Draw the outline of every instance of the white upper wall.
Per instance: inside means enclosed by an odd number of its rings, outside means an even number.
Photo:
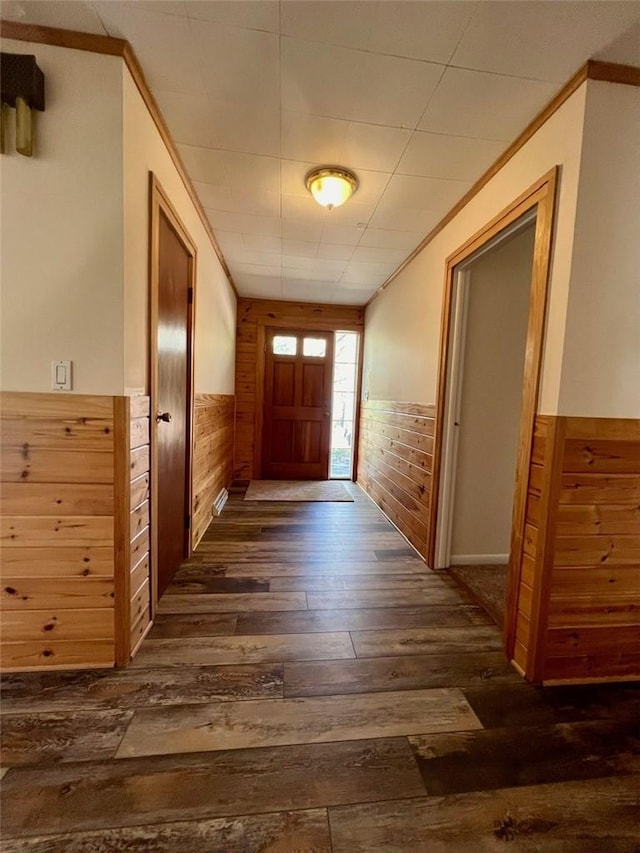
[[[236,300],[204,227],[122,58],[39,44],[3,40],[3,51],[34,54],[45,75],[46,111],[37,115],[37,147],[32,159],[16,154],[12,134],[0,163],[2,179],[2,389],[41,392],[51,391],[51,360],[73,360],[75,393],[120,395],[147,392],[148,354],[147,328],[149,211],[149,169],[155,172],[198,248],[194,366],[196,393],[233,394],[234,388]]]
[[[631,418],[640,418],[640,88],[589,80],[583,144],[582,162],[559,408],[562,415]]]
[[[582,139],[587,86],[583,84],[509,161],[373,302],[367,310],[364,361],[364,392],[374,399],[435,403],[445,265],[446,258],[557,164],[561,167],[546,335],[539,412],[555,414],[558,408],[568,295],[571,271],[575,219],[580,171]]]
[[[123,85],[124,135],[124,246],[125,318],[124,341],[125,363],[125,388],[129,393],[147,387],[148,363],[148,315],[149,172],[153,171],[167,194],[197,249],[196,312],[194,363],[196,393],[234,394],[236,299],[203,225],[161,137],[129,72],[125,66]]]
[[[3,40],[2,50],[13,53],[34,54],[45,76],[46,111],[36,115],[36,151],[31,159],[15,153],[14,141],[15,111],[10,112],[11,133],[0,161],[1,179],[2,386],[3,390],[42,392],[51,391],[51,360],[73,360],[75,392],[91,394],[121,394],[123,389],[123,320],[122,60],[114,57],[32,43]]]

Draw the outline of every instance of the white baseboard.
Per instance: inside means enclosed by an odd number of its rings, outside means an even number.
[[[215,500],[213,504],[213,515],[218,516],[220,515],[228,499],[229,495],[227,488],[223,488],[218,495]]]
[[[476,554],[472,555],[461,555],[451,556],[449,562],[451,566],[462,565],[499,565],[508,564],[509,560],[509,554]]]

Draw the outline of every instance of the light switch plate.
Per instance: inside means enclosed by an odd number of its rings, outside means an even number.
[[[72,390],[72,361],[59,360],[51,362],[51,382],[53,390]]]

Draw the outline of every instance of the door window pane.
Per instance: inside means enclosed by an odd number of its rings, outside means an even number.
[[[295,356],[297,352],[297,338],[292,336],[275,335],[273,339],[273,353],[277,355],[282,355]]]
[[[326,339],[322,338],[309,338],[305,337],[303,341],[303,355],[309,357],[315,357],[324,358],[326,354]]]
[[[339,423],[352,422],[354,419],[354,409],[355,395],[352,393],[334,392],[333,399],[333,415],[332,419],[334,423]]]
[[[334,391],[339,392],[355,392],[356,378],[355,365],[345,364],[336,364],[334,371]]]
[[[336,364],[342,363],[355,364],[357,360],[357,333],[345,332],[337,332],[335,340],[336,353],[335,358]]]

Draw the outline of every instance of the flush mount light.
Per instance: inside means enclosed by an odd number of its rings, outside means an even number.
[[[330,210],[335,207],[339,207],[347,201],[356,190],[358,186],[358,180],[355,174],[346,169],[339,167],[323,167],[314,169],[307,174],[305,180],[306,186],[318,203]]]

